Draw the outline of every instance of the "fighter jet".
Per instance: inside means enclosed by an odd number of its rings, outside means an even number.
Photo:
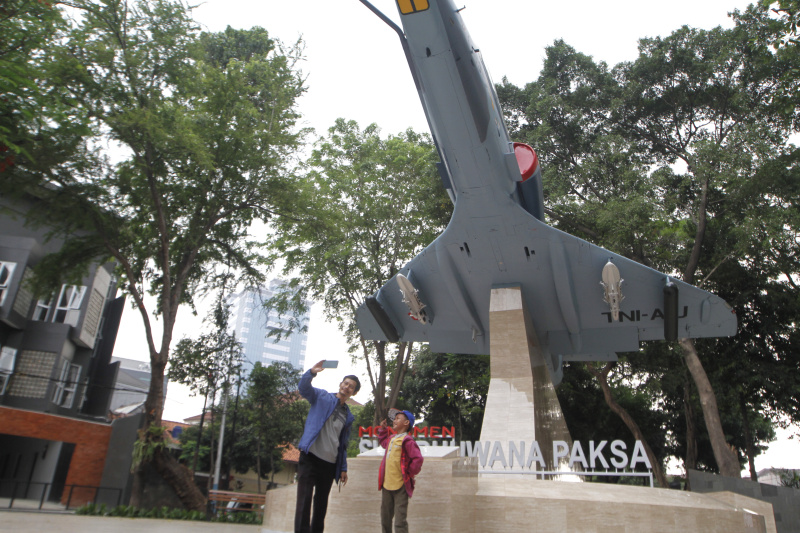
[[[446,230],[357,310],[357,323],[364,338],[374,340],[427,342],[434,352],[489,354],[489,301],[492,287],[520,285],[554,382],[560,381],[562,361],[616,360],[616,352],[638,351],[640,341],[665,339],[732,336],[737,332],[737,319],[731,307],[721,298],[554,228],[545,223],[541,176],[537,154],[529,145],[511,142],[494,88],[479,51],[473,43],[452,0],[396,0],[402,29],[366,0],[360,0],[398,33],[440,157],[439,174],[455,208]]]

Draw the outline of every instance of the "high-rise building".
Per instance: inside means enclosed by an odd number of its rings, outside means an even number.
[[[246,360],[243,369],[245,376],[257,361],[266,366],[274,362],[288,362],[301,371],[304,367],[307,333],[295,328],[290,331],[288,327],[288,317],[281,317],[277,312],[266,307],[264,303],[281,291],[284,283],[282,280],[272,280],[267,288],[249,288],[230,296],[227,301],[231,307],[230,327],[243,347]],[[308,325],[310,315],[306,314],[293,319],[300,327]],[[269,333],[280,332],[280,340]]]

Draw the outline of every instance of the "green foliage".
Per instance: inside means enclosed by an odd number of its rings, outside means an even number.
[[[209,317],[212,328],[212,332],[201,334],[197,339],[182,338],[174,348],[171,364],[167,374],[170,380],[188,386],[195,393],[199,392],[206,395],[224,383],[231,383],[240,372],[244,359],[242,347],[233,334],[228,333],[228,323],[230,312],[227,305],[222,301],[223,293],[221,293],[216,304]]]
[[[244,383],[244,388],[237,399],[229,398],[223,450],[223,461],[221,467],[223,471],[232,469],[240,474],[255,470],[261,479],[267,478],[269,474],[279,472],[283,466],[282,455],[287,443],[296,444],[302,434],[303,426],[310,405],[296,394],[299,372],[287,363],[274,363],[266,367],[257,362]],[[198,470],[207,470],[211,468],[211,441],[220,433],[221,409],[216,407],[212,423],[205,429],[199,443]],[[199,427],[190,427],[181,434],[181,462],[192,463],[198,444]]]
[[[227,279],[220,266],[236,271],[240,278],[256,283],[262,279],[259,250],[249,233],[252,223],[290,210],[293,157],[303,137],[295,104],[304,86],[295,64],[300,58],[300,46],[285,47],[260,28],[203,34],[191,17],[191,8],[182,0],[76,0],[69,2],[69,18],[48,2],[12,0],[0,5],[0,95],[0,173],[0,195],[36,197],[36,208],[26,212],[27,223],[47,229],[49,238],[62,239],[64,245],[34,266],[33,292],[44,295],[63,283],[82,277],[91,263],[114,261],[119,287],[128,292],[143,321],[153,377],[145,405],[146,425],[159,426],[163,407],[163,381],[179,307],[221,286]],[[202,497],[188,474],[172,478],[188,507],[199,507]],[[136,465],[156,454],[161,444],[143,433]],[[160,338],[153,333],[153,319],[159,320]]]
[[[796,489],[800,489],[800,471],[784,469],[780,473],[781,482],[782,486]]]
[[[79,515],[102,516],[134,518],[143,518],[205,521],[209,520],[207,516],[204,512],[181,509],[172,509],[165,506],[148,509],[140,509],[133,506],[122,505],[107,509],[105,504],[98,505],[91,503],[78,508],[75,512]],[[230,520],[242,523],[261,523],[261,519],[254,513],[241,513],[254,516],[243,517],[238,520]]]
[[[150,462],[157,451],[162,450],[166,448],[166,443],[164,439],[165,428],[161,426],[152,425],[147,428],[138,431],[139,438],[134,442],[133,451],[133,458],[131,468],[133,473],[142,463]]]
[[[405,381],[401,398],[418,418],[424,418],[427,426],[455,427],[457,441],[479,441],[489,383],[489,355],[447,354],[431,353],[426,345],[418,350]]]
[[[295,219],[273,219],[276,232],[269,243],[276,255],[286,260],[285,273],[300,272],[290,287],[301,290],[281,294],[274,304],[283,310],[305,298],[324,301],[326,316],[341,325],[353,345],[357,344],[358,335],[354,319],[355,309],[437,235],[447,223],[449,203],[435,170],[435,150],[427,135],[420,135],[411,130],[383,139],[377,125],[372,124],[361,130],[355,122],[338,119],[326,137],[319,138],[307,164],[307,174],[304,180],[297,183]]]
[[[362,130],[355,122],[338,119],[326,137],[319,138],[307,163],[305,179],[296,185],[294,218],[272,219],[274,230],[269,243],[275,258],[281,257],[285,262],[284,274],[292,279],[289,289],[269,303],[285,316],[293,309],[303,309],[305,300],[323,301],[326,317],[338,324],[348,338],[351,354],[359,350],[374,378],[373,395],[382,404],[386,396],[387,376],[393,378],[392,395],[400,390],[409,358],[408,344],[398,344],[393,375],[389,372],[385,342],[365,342],[360,339],[355,320],[356,309],[437,236],[445,227],[451,207],[435,169],[436,151],[428,136],[418,134],[410,130],[383,138],[377,125],[371,124]],[[385,411],[385,406],[380,405],[377,411]]]
[[[251,223],[289,209],[292,158],[303,136],[297,129],[295,100],[304,91],[301,77],[294,69],[301,48],[285,47],[260,28],[202,34],[190,17],[190,8],[180,0],[75,0],[69,27],[52,19],[48,24],[59,27],[56,40],[46,33],[27,57],[47,57],[47,68],[26,71],[56,104],[38,107],[42,124],[69,124],[72,137],[55,137],[75,146],[63,163],[14,166],[0,181],[0,194],[35,194],[42,209],[29,212],[28,223],[45,226],[57,220],[51,236],[66,238],[65,246],[36,266],[36,288],[44,291],[82,273],[91,261],[114,259],[120,286],[128,291],[145,324],[154,383],[162,383],[178,307],[219,286],[217,266],[223,264],[256,282],[262,275],[257,267],[258,251],[249,234]],[[147,416],[157,422],[163,409],[161,391],[153,389],[147,403]],[[42,13],[31,11],[24,16],[1,21],[23,32]],[[154,338],[147,294],[156,300],[152,314],[163,321],[161,339]],[[67,107],[73,114],[58,111]]]
[[[800,1],[796,0],[760,0],[758,3],[761,8],[769,9],[776,14],[783,31],[779,34],[778,39],[772,42],[773,46],[777,48],[789,46],[800,46],[798,27],[800,23]]]
[[[360,440],[358,427],[369,427],[373,425],[373,421],[375,417],[375,403],[371,400],[360,406],[349,406],[355,418],[353,424],[347,451],[347,457],[355,457],[359,454]]]
[[[635,438],[624,423],[606,404],[600,386],[583,363],[569,362],[564,365],[564,378],[556,391],[562,410],[573,440],[584,442],[603,440],[623,440],[629,449],[633,449]],[[667,421],[667,413],[660,409],[653,409],[653,399],[654,391],[652,385],[646,382],[640,382],[635,388],[630,383],[639,382],[643,377],[632,374],[630,367],[624,364],[618,364],[608,378],[615,400],[636,422],[657,458],[663,463],[672,450],[667,446],[668,442],[664,437],[664,431]]]
[[[41,170],[53,166],[60,167],[66,164],[65,158],[78,156],[77,139],[84,133],[85,117],[57,86],[47,85],[46,78],[54,66],[53,57],[42,52],[55,46],[67,23],[55,4],[41,0],[5,0],[0,7],[0,33],[3,37],[0,46],[0,153],[0,178],[7,179],[13,170],[24,172],[31,169]]]
[[[230,454],[232,467],[238,472],[256,471],[261,478],[266,478],[268,474],[280,471],[283,465],[282,456],[286,444],[291,443],[296,444],[302,434],[304,422],[310,405],[296,393],[300,372],[287,363],[273,363],[266,367],[257,362],[250,373],[246,383],[246,393],[239,407],[240,418]]]
[[[240,512],[226,512],[212,518],[211,521],[218,522],[224,522],[240,524],[255,524],[257,525],[262,523],[262,516],[253,512]]]

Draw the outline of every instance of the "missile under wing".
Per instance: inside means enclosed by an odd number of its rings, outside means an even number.
[[[452,0],[397,0],[402,30],[365,0],[360,0],[399,33],[441,160],[438,170],[454,204],[454,213],[445,231],[357,310],[357,323],[364,338],[375,340],[428,342],[434,352],[489,354],[489,301],[492,287],[519,285],[555,380],[559,377],[562,360],[614,360],[616,352],[637,351],[641,340],[731,336],[736,333],[737,319],[730,306],[719,297],[544,224],[541,177],[537,156],[530,147],[510,141],[493,85],[484,66],[479,50],[475,47]]]

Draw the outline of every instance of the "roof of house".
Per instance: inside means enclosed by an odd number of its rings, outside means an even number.
[[[300,454],[300,450],[291,444],[286,444],[282,456],[283,461],[289,463],[296,464],[299,462]]]
[[[185,429],[193,426],[190,424],[165,420],[162,420],[162,427],[166,428],[165,435],[168,446],[173,445],[179,445],[179,436]]]

